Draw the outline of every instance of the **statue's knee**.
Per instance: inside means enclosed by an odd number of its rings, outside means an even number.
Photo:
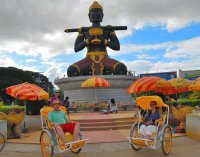
[[[77,65],[73,65],[69,66],[69,68],[67,69],[67,73],[68,77],[80,76],[78,75],[80,75],[79,68]]]
[[[125,64],[119,62],[119,63],[116,64],[115,69],[115,74],[122,75],[127,75],[127,66],[126,68]]]

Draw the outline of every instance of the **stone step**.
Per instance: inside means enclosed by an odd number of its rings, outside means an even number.
[[[115,121],[101,122],[94,122],[90,123],[92,122],[88,123],[80,123],[80,127],[82,128],[83,127],[88,127],[103,126],[109,126],[124,125],[130,125],[134,123],[136,121],[134,120],[129,120],[127,121]]]
[[[107,119],[109,118],[105,119],[106,118],[102,119],[87,119],[79,120],[80,126],[82,131],[94,131],[111,130],[115,130],[126,129],[130,129],[133,124],[134,123],[136,119],[133,117],[126,117],[122,118],[113,118]]]
[[[133,125],[121,125],[117,126],[100,126],[96,127],[98,126],[94,127],[81,127],[81,131],[96,131],[111,130],[118,130],[127,129],[131,129],[131,126]]]
[[[112,118],[108,119],[88,119],[74,120],[75,121],[81,123],[87,123],[102,122],[111,122],[115,121],[113,122],[120,121],[128,121],[135,120],[135,118],[133,117],[127,117],[125,118],[114,118],[110,119]]]

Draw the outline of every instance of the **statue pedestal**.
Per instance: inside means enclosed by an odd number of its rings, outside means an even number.
[[[81,88],[81,84],[87,79],[93,77],[91,76],[81,76],[65,78],[57,79],[54,82],[60,89],[64,91],[64,97],[69,96],[71,102],[91,102],[106,101],[110,101],[111,98],[113,98],[118,102],[126,102],[130,101],[130,96],[127,92],[128,87],[139,77],[132,76],[120,75],[100,75],[98,76],[97,76],[105,79],[110,82],[111,86],[110,88]]]

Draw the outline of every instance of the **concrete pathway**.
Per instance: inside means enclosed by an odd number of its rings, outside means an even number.
[[[126,130],[115,130],[97,131],[83,131],[84,138],[89,139],[88,143],[92,144],[101,143],[105,143],[122,142],[127,141],[127,137],[131,136],[130,135],[130,128],[129,130],[125,129]],[[29,133],[23,134],[22,133],[22,137],[18,139],[8,139],[7,142],[10,143],[27,144],[39,144],[39,142],[41,131],[34,131]],[[175,133],[177,134],[173,134],[173,138],[179,137],[182,136],[186,136],[185,134],[181,133]]]
[[[161,157],[165,156],[162,153],[161,149],[157,150],[143,149],[137,152],[134,152],[128,142],[119,142],[115,143],[108,143],[92,144],[88,144],[79,155],[78,155],[78,157],[135,157],[133,156],[141,157],[145,157],[152,156],[157,157]],[[171,152],[169,156],[170,157],[199,157],[200,151],[200,143],[189,138],[185,136],[183,137],[178,137],[173,139],[173,144]],[[40,150],[40,146],[36,144],[17,144],[7,143],[3,151],[1,152],[0,153],[0,157],[42,157]],[[55,154],[54,157],[73,157],[77,156],[69,152],[68,153],[60,154]]]

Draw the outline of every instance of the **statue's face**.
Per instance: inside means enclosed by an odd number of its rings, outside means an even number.
[[[103,13],[101,9],[93,9],[89,12],[89,16],[90,22],[102,22],[103,18]]]

